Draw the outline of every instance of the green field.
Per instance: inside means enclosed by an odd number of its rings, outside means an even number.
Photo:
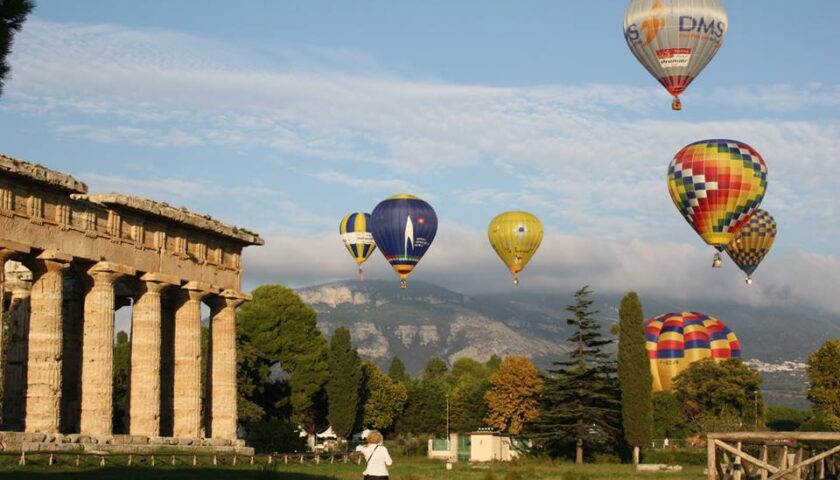
[[[214,467],[210,466],[184,467],[159,466],[155,467],[77,467],[70,465],[48,466],[41,462],[23,467],[7,465],[0,468],[0,479],[31,480],[45,479],[76,480],[230,480],[234,479],[253,480],[361,480],[363,467],[351,464],[322,465],[306,464],[275,465],[273,470],[265,466]],[[550,479],[576,480],[617,479],[704,479],[703,469],[697,466],[687,467],[683,473],[637,474],[630,465],[596,464],[577,467],[568,463],[528,460],[506,465],[481,465],[455,464],[453,471],[446,471],[444,463],[423,459],[395,459],[396,465],[391,470],[391,479],[396,480],[435,480],[439,479],[466,480],[513,480]]]

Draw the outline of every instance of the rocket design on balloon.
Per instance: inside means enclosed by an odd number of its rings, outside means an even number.
[[[437,228],[437,217],[433,209],[428,203],[417,197],[403,194],[390,197],[377,205],[372,214],[372,232],[377,245],[385,257],[400,277],[400,286],[405,289],[407,278],[428,249],[434,239]]]

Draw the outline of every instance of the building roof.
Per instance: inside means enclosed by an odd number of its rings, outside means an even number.
[[[0,172],[25,178],[34,182],[48,185],[48,186],[73,193],[84,194],[88,192],[88,188],[86,184],[65,173],[60,172],[35,164],[19,160],[0,154]]]

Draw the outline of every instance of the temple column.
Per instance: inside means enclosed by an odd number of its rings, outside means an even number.
[[[141,277],[143,289],[134,306],[131,330],[131,366],[129,412],[129,433],[133,435],[160,436],[161,399],[161,363],[162,307],[161,294],[164,289],[180,283],[178,277],[157,273],[147,273]]]
[[[45,251],[36,257],[31,268],[34,280],[30,296],[31,307],[28,348],[25,426],[25,431],[34,432],[57,433],[59,428],[59,418],[61,394],[61,382],[63,302],[63,271],[70,266],[73,256],[55,251]]]
[[[210,397],[209,407],[210,430],[209,437],[233,440],[237,438],[237,420],[236,335],[236,308],[249,299],[251,296],[230,290],[226,290],[211,300],[211,323],[210,366],[207,380]]]
[[[11,274],[7,279],[7,286],[11,291],[11,299],[9,313],[9,325],[8,330],[9,340],[6,355],[6,369],[4,373],[3,406],[3,428],[7,430],[16,431],[23,429],[24,417],[26,374],[26,363],[28,355],[28,341],[30,306],[30,299],[32,284],[32,273],[21,266],[19,270]]]
[[[93,282],[92,287],[85,297],[83,331],[81,381],[81,404],[80,433],[92,435],[112,435],[113,401],[113,357],[115,306],[116,302],[114,288],[114,284],[122,275],[134,275],[134,268],[108,262],[99,262],[87,271]]]
[[[194,281],[186,284],[179,292],[175,315],[174,356],[173,437],[199,438],[201,434],[201,301],[206,295],[218,291],[209,285]]]
[[[30,247],[16,242],[0,241],[0,346],[4,345],[4,336],[10,328],[7,324],[7,319],[5,307],[6,291],[5,264],[7,260],[22,253],[27,255],[30,251]],[[0,361],[0,379],[4,378],[3,366],[5,362]],[[8,353],[0,351],[0,360],[2,360],[2,356]]]

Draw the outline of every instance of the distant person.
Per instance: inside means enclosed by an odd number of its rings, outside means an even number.
[[[371,430],[366,437],[367,444],[358,446],[355,451],[361,452],[365,459],[366,463],[366,467],[363,473],[365,480],[389,480],[389,473],[387,467],[392,466],[392,460],[387,449],[383,444],[383,436],[378,430]]]

